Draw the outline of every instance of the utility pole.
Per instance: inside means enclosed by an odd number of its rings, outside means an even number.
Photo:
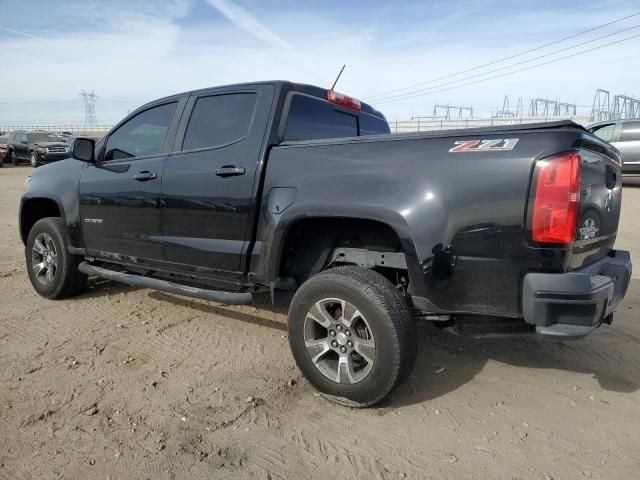
[[[97,96],[93,91],[87,92],[83,89],[79,94],[83,99],[84,104],[85,108],[85,128],[91,130],[97,126],[97,121],[95,111],[95,103]]]

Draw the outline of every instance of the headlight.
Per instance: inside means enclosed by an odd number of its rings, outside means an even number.
[[[47,153],[47,149],[44,147],[39,147],[36,149],[39,154],[46,155]]]

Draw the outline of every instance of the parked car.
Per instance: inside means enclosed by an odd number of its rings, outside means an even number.
[[[5,160],[7,156],[6,154],[7,152],[7,144],[9,135],[7,134],[4,134],[0,135],[0,168],[2,168],[4,164]]]
[[[81,292],[89,275],[227,304],[248,304],[258,292],[269,292],[274,304],[289,304],[288,336],[294,359],[308,381],[332,401],[353,406],[368,406],[380,401],[411,372],[417,353],[416,319],[425,319],[464,335],[528,333],[559,340],[579,338],[612,321],[614,309],[625,294],[631,273],[630,253],[614,250],[621,203],[620,157],[616,149],[572,121],[437,132],[391,135],[384,116],[365,103],[330,90],[281,81],[225,86],[171,96],[142,106],[114,127],[98,144],[91,139],[75,139],[72,158],[33,172],[20,202],[20,234],[25,246],[28,275],[35,290],[47,299],[65,298]],[[581,231],[580,220],[588,215],[596,223]]]
[[[18,165],[22,161],[29,161],[33,167],[38,167],[45,164],[61,160],[69,157],[69,146],[64,143],[58,136],[50,132],[40,132],[15,131],[10,134],[7,147],[10,159],[14,165]]]
[[[623,160],[622,171],[623,175],[640,175],[640,119],[634,119],[632,120],[626,120],[602,122],[591,125],[587,128],[599,137],[611,143],[621,152]]]

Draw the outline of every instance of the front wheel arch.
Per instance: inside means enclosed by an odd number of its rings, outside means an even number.
[[[21,207],[20,214],[20,233],[23,244],[26,245],[29,234],[36,222],[43,218],[50,217],[60,217],[64,220],[63,211],[55,200],[48,198],[31,198],[24,201]]]

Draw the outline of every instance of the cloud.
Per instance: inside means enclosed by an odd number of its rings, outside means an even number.
[[[32,34],[20,31],[5,27],[0,26],[0,30],[1,30],[15,34],[21,36],[33,39],[41,40],[45,40],[43,38]]]
[[[337,17],[324,7],[313,10],[306,2],[290,3],[286,15],[274,5],[266,6],[259,13],[219,0],[197,3],[193,0],[151,1],[114,0],[80,5],[95,0],[70,0],[54,5],[43,1],[29,29],[47,41],[2,31],[0,37],[3,66],[11,65],[12,74],[0,75],[0,125],[12,122],[82,122],[84,111],[78,92],[82,89],[97,92],[96,113],[100,122],[114,123],[140,104],[173,93],[224,84],[274,79],[283,79],[329,87],[343,62],[347,66],[336,89],[361,100],[378,93],[436,78],[521,51],[624,15],[630,11],[622,9],[604,19],[600,8],[554,16],[549,11],[517,12],[452,25],[426,27],[417,13],[400,18],[390,9],[385,22],[372,22],[370,18],[356,18],[347,11]],[[548,97],[590,106],[596,87],[616,92],[640,95],[640,69],[634,62],[640,40],[627,42],[579,57],[518,74],[423,97],[380,105],[380,109],[391,119],[405,119],[415,115],[430,115],[435,102],[474,106],[475,111],[499,107],[506,93],[512,100]],[[0,0],[14,18],[24,18],[34,9],[29,0]],[[424,9],[425,19],[438,17],[429,9]],[[275,32],[286,32],[284,39]]]
[[[293,46],[266,26],[253,16],[250,12],[228,0],[207,0],[209,4],[215,8],[226,18],[239,28],[244,30],[258,39],[263,41],[273,46],[282,48],[293,51]]]

